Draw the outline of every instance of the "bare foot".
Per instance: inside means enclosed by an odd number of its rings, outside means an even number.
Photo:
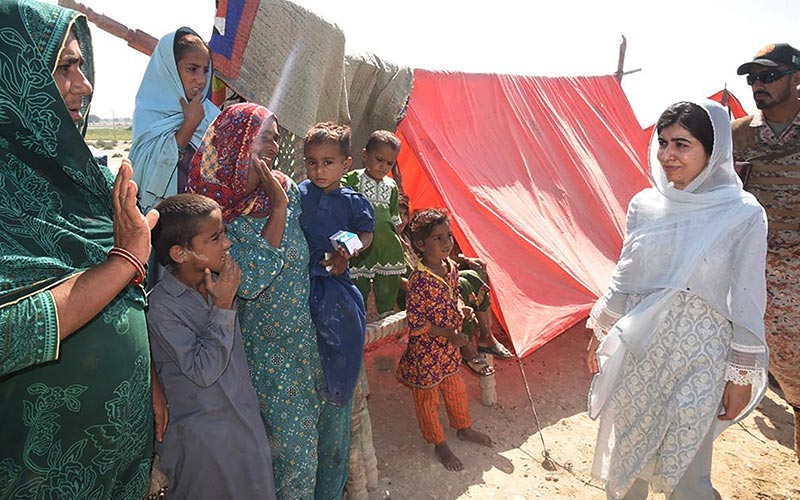
[[[462,440],[467,441],[473,442],[484,446],[491,447],[494,445],[490,437],[487,435],[474,430],[471,428],[466,428],[464,429],[459,429],[457,432],[457,437]]]
[[[463,470],[463,464],[458,457],[453,454],[446,442],[443,442],[438,445],[435,445],[435,452],[440,461],[448,471],[458,471]]]

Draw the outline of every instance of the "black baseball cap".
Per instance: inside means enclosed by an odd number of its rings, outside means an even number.
[[[766,67],[777,67],[783,65],[800,70],[800,52],[789,44],[783,43],[777,44],[770,44],[764,47],[757,53],[752,61],[742,64],[737,70],[737,75],[751,74],[751,70],[754,65],[758,65]]]

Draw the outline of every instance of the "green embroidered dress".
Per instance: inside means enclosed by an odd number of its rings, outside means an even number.
[[[366,304],[370,289],[374,295],[377,312],[381,315],[389,313],[394,309],[402,275],[406,273],[406,265],[404,252],[396,227],[401,221],[399,214],[399,191],[396,183],[390,176],[376,181],[367,174],[365,168],[347,173],[342,180],[342,185],[350,187],[354,190],[361,193],[370,201],[374,210],[375,226],[372,244],[360,254],[350,259],[349,270],[351,279],[363,296]]]
[[[355,279],[364,277],[371,278],[380,275],[403,275],[406,271],[405,258],[396,227],[401,221],[399,214],[399,194],[396,182],[391,177],[385,177],[380,180],[376,180],[367,175],[365,168],[346,173],[342,180],[342,185],[350,187],[356,191],[361,193],[372,203],[375,214],[375,230],[372,245],[359,255],[351,259],[349,272],[351,277]]]
[[[94,161],[78,129],[74,125],[51,75],[70,28],[75,33],[86,61],[82,71],[92,82],[91,42],[85,18],[70,10],[23,0],[0,0],[0,499],[142,499],[149,483],[149,462],[152,440],[152,414],[150,400],[150,361],[142,291],[129,286],[99,314],[60,345],[55,301],[48,289],[103,260],[113,243],[110,173]]]

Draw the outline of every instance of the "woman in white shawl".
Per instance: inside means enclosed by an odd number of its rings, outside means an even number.
[[[745,192],[733,168],[731,131],[727,111],[717,103],[705,101],[698,104],[683,102],[672,105],[660,116],[649,152],[650,172],[655,187],[639,192],[630,202],[622,252],[606,294],[594,305],[587,325],[595,330],[587,360],[595,376],[589,396],[589,416],[601,419],[592,475],[605,481],[608,498],[647,499],[648,487],[672,500],[702,500],[715,498],[710,479],[712,441],[724,428],[746,416],[763,396],[766,385],[767,348],[764,337],[766,228],[765,212],[753,196]]]
[[[185,191],[186,179],[193,155],[200,144],[207,128],[219,113],[219,109],[206,97],[210,89],[212,72],[211,53],[206,43],[191,29],[184,27],[161,38],[150,60],[137,93],[133,122],[133,141],[129,156],[133,165],[134,179],[139,187],[140,203],[144,209],[157,205],[164,198]]]

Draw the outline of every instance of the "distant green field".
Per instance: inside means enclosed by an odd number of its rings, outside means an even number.
[[[111,128],[89,128],[86,133],[86,141],[89,142],[100,140],[107,141],[130,141],[132,136],[132,131],[128,128],[119,128],[115,130]]]

